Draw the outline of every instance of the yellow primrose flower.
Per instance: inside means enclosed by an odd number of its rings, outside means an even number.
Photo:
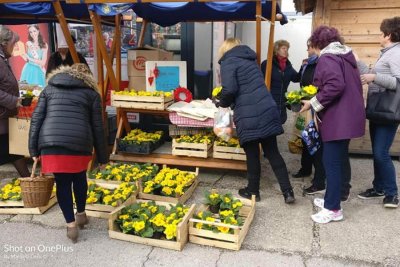
[[[228,233],[230,229],[229,227],[219,226],[216,228],[222,233]]]
[[[121,215],[120,214],[119,219],[124,220],[128,219],[130,216],[127,214],[123,214],[125,215]]]
[[[135,222],[134,224],[134,228],[136,232],[138,232],[145,228],[145,222],[143,221],[138,221],[140,222]]]
[[[167,224],[169,225],[166,225],[164,233],[165,234],[167,239],[171,240],[172,239],[176,236],[176,232],[177,226],[172,224]]]
[[[196,226],[194,226],[198,229],[202,229],[203,225],[202,223],[196,223]]]
[[[232,215],[233,215],[233,211],[231,210],[223,210],[225,211],[220,211],[219,214],[225,217]]]
[[[308,85],[308,86],[303,87],[303,91],[310,95],[315,95],[317,92],[317,87],[316,87],[312,85]]]

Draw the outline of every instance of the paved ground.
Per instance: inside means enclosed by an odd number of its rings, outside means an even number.
[[[262,200],[257,206],[255,219],[240,251],[236,252],[227,250],[188,244],[182,252],[172,251],[108,239],[106,220],[93,218],[88,228],[82,231],[79,242],[73,246],[65,236],[65,228],[63,218],[57,205],[43,215],[0,215],[0,266],[91,266],[95,265],[104,266],[272,266],[400,266],[400,209],[394,210],[384,209],[380,200],[365,201],[357,198],[356,194],[370,185],[372,177],[372,160],[368,157],[351,157],[353,180],[353,187],[349,201],[343,204],[345,221],[323,225],[315,225],[309,216],[317,210],[312,204],[312,198],[301,196],[301,187],[309,184],[310,178],[292,179],[297,199],[296,205],[291,206],[285,205],[279,191],[278,186],[267,161],[263,160],[261,191]],[[245,186],[246,182],[244,173],[202,170],[200,177],[201,184],[189,202],[202,202],[204,189],[216,188],[236,193],[238,188]],[[288,153],[286,146],[285,135],[280,138],[282,154],[287,162],[289,171],[295,172],[299,166],[299,156]],[[0,166],[0,182],[16,175],[10,165]],[[399,162],[395,161],[396,169],[400,170]]]

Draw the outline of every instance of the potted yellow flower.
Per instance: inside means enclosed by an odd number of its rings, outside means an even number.
[[[23,106],[30,106],[32,102],[34,96],[33,92],[28,90],[24,95],[23,93],[21,104]]]
[[[302,99],[307,100],[308,100],[315,96],[318,90],[318,88],[313,85],[310,85],[302,87],[301,91],[302,97]]]
[[[289,104],[293,112],[299,112],[301,109],[301,103],[302,95],[300,90],[296,90],[288,92],[285,95],[287,100],[287,104]]]

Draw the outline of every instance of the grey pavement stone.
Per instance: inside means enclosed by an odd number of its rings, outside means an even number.
[[[383,262],[388,256],[399,261],[400,261],[400,228],[398,227],[400,219],[400,213],[396,210],[391,210],[383,208],[381,204],[371,204],[363,203],[357,199],[351,202],[343,205],[345,220],[341,222],[324,225],[320,225],[320,241],[322,254],[326,255],[352,258],[358,260],[364,260],[374,262]]]
[[[139,266],[143,264],[152,248],[142,245],[134,244],[116,240],[109,239],[107,231],[90,231],[88,230],[80,231],[80,238],[78,243],[72,244],[65,235],[66,230],[48,229],[42,227],[38,225],[17,223],[11,223],[6,225],[0,225],[0,231],[7,234],[0,235],[0,244],[2,244],[0,251],[0,260],[2,266],[92,266],[95,264],[101,266]]]
[[[5,223],[6,220],[8,220],[14,216],[15,215],[0,215],[0,223]]]
[[[331,267],[367,267],[378,266],[375,264],[373,264],[365,262],[354,262],[350,260],[340,259],[333,259],[320,257],[316,257],[308,260],[306,260],[305,266],[310,267],[330,266]]]
[[[297,202],[293,205],[288,205],[284,203],[283,198],[279,197],[268,197],[262,199],[262,201],[256,204],[256,213],[248,234],[242,246],[246,248],[268,250],[274,250],[294,252],[295,251],[310,253],[312,241],[312,222],[309,216],[311,212],[311,202],[304,198],[297,198]]]
[[[192,267],[215,266],[221,253],[218,249],[192,244],[188,243],[185,247],[181,252],[159,248],[154,248],[152,252],[149,254],[148,259],[144,265],[145,267],[162,266],[166,266],[185,267],[190,265]]]
[[[30,222],[32,221],[33,215],[24,215],[18,214],[20,215],[16,215],[9,220],[12,222]]]
[[[247,266],[258,267],[267,267],[271,266],[290,267],[304,267],[303,261],[301,257],[297,255],[281,255],[278,253],[273,253],[264,251],[242,250],[237,252],[228,252],[224,251],[221,256],[218,262],[217,266],[243,267],[249,267]]]

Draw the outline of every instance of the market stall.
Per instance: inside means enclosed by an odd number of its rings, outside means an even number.
[[[206,1],[202,2],[192,1],[176,1],[172,3],[162,3],[166,1],[121,1],[117,4],[106,4],[106,1],[97,0],[79,1],[75,0],[63,1],[33,1],[29,3],[15,3],[15,1],[2,0],[0,6],[0,23],[14,24],[23,23],[59,21],[74,60],[78,62],[77,54],[68,30],[67,21],[73,21],[92,22],[96,36],[97,48],[98,82],[104,106],[109,82],[114,90],[120,90],[121,74],[120,31],[121,13],[131,8],[140,16],[144,18],[144,27],[148,21],[156,22],[161,25],[171,25],[181,21],[233,21],[252,20],[257,22],[257,31],[256,35],[257,43],[256,48],[259,62],[261,51],[261,20],[267,18],[271,20],[269,51],[268,56],[272,58],[273,29],[275,20],[280,20],[282,24],[287,22],[286,18],[282,15],[276,1],[254,1],[226,2]],[[217,168],[223,168],[245,170],[245,162],[237,162],[227,159],[198,159],[178,157],[172,155],[124,156],[117,153],[115,148],[111,160],[125,160],[195,166]],[[129,133],[130,127],[125,113],[137,111],[160,115],[159,111],[149,110],[145,111],[129,108],[118,108],[118,137],[124,130]],[[114,39],[110,53],[107,50],[102,37],[101,27],[102,23],[113,23],[116,27]],[[144,30],[143,26],[139,45],[142,44]],[[116,72],[111,68],[116,57]],[[102,66],[104,61],[107,72],[104,76]],[[270,75],[267,75],[265,82],[269,83]],[[169,112],[164,112],[164,116],[168,116]],[[272,59],[267,61],[272,63]],[[268,64],[267,68],[272,67]]]

